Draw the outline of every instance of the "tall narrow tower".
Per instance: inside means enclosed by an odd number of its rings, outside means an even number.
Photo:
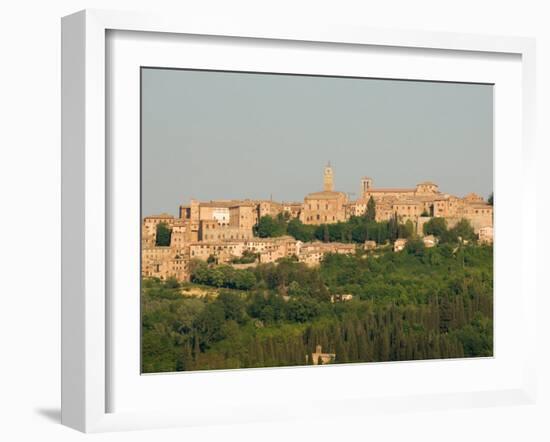
[[[363,177],[361,181],[361,194],[364,198],[364,196],[372,187],[372,179],[369,177]]]
[[[324,191],[328,191],[332,192],[334,187],[333,174],[333,170],[331,166],[329,161],[327,165],[324,169],[324,177],[323,181],[324,185]]]

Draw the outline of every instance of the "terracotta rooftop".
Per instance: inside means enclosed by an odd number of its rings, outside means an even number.
[[[173,219],[174,217],[174,216],[167,213],[163,213],[161,214],[145,216],[144,219]]]
[[[346,197],[346,194],[342,192],[330,191],[323,191],[319,192],[316,192],[306,195],[305,199],[335,199],[341,197]]]
[[[420,205],[421,203],[420,201],[416,200],[409,199],[407,200],[397,200],[392,204],[397,205]]]
[[[437,184],[431,181],[423,181],[423,182],[416,184],[419,185],[433,185],[438,186]]]
[[[199,205],[200,207],[221,208],[227,208],[239,206],[251,206],[256,205],[256,202],[251,200],[220,200],[218,201],[200,202]]]
[[[463,198],[466,199],[475,199],[479,200],[480,199],[482,200],[483,198],[479,195],[474,192],[470,192]]]
[[[375,189],[371,189],[367,190],[367,193],[388,192],[414,192],[417,190],[413,188],[373,188]]]

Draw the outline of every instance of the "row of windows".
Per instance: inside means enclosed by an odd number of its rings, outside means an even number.
[[[217,234],[219,235],[211,234],[205,234],[204,237],[205,240],[212,239],[231,239],[229,240],[237,239],[246,239],[246,235],[242,234],[240,238],[239,237],[239,235],[230,235],[227,238],[225,234]]]
[[[321,216],[318,214],[317,213],[316,217],[310,216],[306,217],[307,222],[308,221],[311,221],[315,219],[319,221],[321,220]],[[324,221],[328,221],[329,219],[329,217],[325,215],[324,217]],[[335,216],[332,216],[332,221],[336,221]]]
[[[313,210],[313,204],[310,204],[308,205],[310,210]],[[329,208],[329,204],[325,204],[325,210],[328,210]],[[317,204],[316,207],[317,210],[320,210],[320,204]]]

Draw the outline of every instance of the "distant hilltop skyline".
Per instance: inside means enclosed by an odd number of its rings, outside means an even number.
[[[410,188],[425,180],[436,182],[443,192],[459,196],[474,192],[486,198],[493,190],[493,85],[285,75],[253,73],[189,71],[143,68],[142,73],[141,133],[142,167],[142,214],[175,213],[177,206],[190,200],[243,199],[287,201],[302,201],[306,194],[323,189],[318,175],[329,159],[335,172],[335,189],[359,197],[361,177],[370,176],[377,187]]]
[[[242,199],[210,201],[191,200],[188,204],[179,205],[178,217],[167,214],[156,214],[142,219],[142,260],[147,264],[142,267],[143,275],[149,277],[169,277],[172,273],[182,280],[189,280],[188,259],[196,258],[208,260],[210,256],[225,250],[225,258],[218,256],[218,261],[236,256],[241,257],[245,249],[254,253],[261,251],[260,262],[275,262],[279,259],[296,255],[301,262],[318,265],[325,252],[318,248],[301,255],[302,241],[313,240],[312,231],[299,230],[306,225],[317,229],[323,226],[330,238],[329,225],[360,220],[353,217],[363,217],[364,221],[405,226],[410,236],[414,233],[423,237],[425,225],[435,218],[442,218],[446,227],[451,228],[465,222],[471,227],[476,236],[492,241],[493,207],[480,196],[472,192],[463,197],[442,193],[437,184],[431,181],[424,181],[413,187],[393,188],[375,188],[372,178],[364,177],[360,180],[360,196],[356,199],[350,199],[347,193],[335,190],[335,173],[329,162],[322,170],[322,190],[306,193],[302,201],[286,202],[266,200],[248,200]],[[276,237],[282,237],[282,243],[275,244],[272,237],[267,243],[260,232],[270,225],[269,230],[273,232],[272,226],[286,224]],[[346,244],[345,232],[341,230],[339,239],[344,244],[329,252],[352,253],[355,249],[354,244]],[[367,240],[367,230],[363,230],[365,235],[359,242]],[[353,237],[351,229],[347,238],[349,243]],[[294,235],[288,230],[292,222]],[[378,235],[378,242],[382,242],[382,237]]]
[[[382,192],[381,194],[391,195],[397,193],[401,199],[405,198],[410,194],[414,193],[419,186],[435,186],[436,191],[445,196],[451,196],[449,192],[440,191],[438,184],[429,179],[419,180],[412,186],[375,186],[375,181],[369,176],[362,176],[357,187],[356,191],[347,192],[338,188],[336,183],[337,175],[332,166],[333,162],[329,160],[324,168],[323,179],[317,183],[317,187],[313,184],[310,192],[298,198],[275,198],[272,193],[263,198],[238,197],[234,198],[224,198],[223,196],[211,198],[200,198],[192,197],[187,201],[180,201],[175,207],[171,207],[156,213],[143,213],[143,216],[150,216],[162,214],[169,214],[175,216],[179,216],[179,207],[194,201],[205,203],[226,203],[252,201],[270,201],[284,204],[303,203],[305,196],[320,194],[324,192],[332,192],[342,194],[346,199],[346,203],[358,202],[365,198],[369,190],[369,198],[372,193]],[[480,200],[487,201],[492,191],[487,195],[481,195],[471,191],[466,191],[461,194],[453,195],[459,197],[470,197],[474,196]]]
[[[300,201],[290,201],[267,199],[248,199],[244,198],[204,200],[192,199],[187,203],[179,204],[176,218],[196,222],[202,219],[221,226],[242,221],[243,216],[251,220],[242,236],[247,238],[251,233],[251,226],[255,225],[263,215],[276,216],[285,212],[289,217],[299,219],[302,223],[317,225],[344,222],[355,216],[365,215],[371,200],[375,203],[375,220],[380,221],[387,221],[396,216],[400,223],[410,221],[417,226],[428,217],[445,217],[448,222],[455,223],[464,218],[471,222],[475,230],[492,225],[492,207],[483,197],[471,191],[465,196],[458,196],[442,192],[434,181],[423,181],[412,187],[376,187],[372,178],[365,176],[361,178],[359,195],[353,199],[352,194],[340,191],[335,187],[335,172],[329,161],[322,170],[322,176],[318,176],[323,189],[307,193]],[[174,218],[168,213],[149,214],[152,219]]]

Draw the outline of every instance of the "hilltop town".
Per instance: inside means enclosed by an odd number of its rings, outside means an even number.
[[[422,182],[411,188],[375,188],[371,178],[362,177],[360,197],[351,201],[347,194],[334,189],[334,172],[329,162],[323,172],[323,190],[305,195],[303,202],[278,202],[270,200],[229,200],[203,201],[191,200],[189,205],[179,206],[179,217],[163,214],[143,217],[142,226],[142,276],[163,279],[173,277],[180,281],[188,281],[190,277],[189,264],[193,259],[219,263],[232,263],[236,266],[250,266],[259,263],[270,263],[286,257],[293,258],[310,266],[317,266],[327,253],[348,254],[355,253],[358,244],[352,242],[322,241],[301,241],[291,236],[263,237],[255,235],[258,224],[266,217],[296,220],[307,226],[322,226],[343,223],[355,217],[365,216],[369,210],[369,205],[376,208],[373,217],[376,222],[395,220],[412,228],[415,236],[423,238],[426,246],[433,246],[437,240],[431,236],[425,236],[424,225],[434,218],[443,218],[449,228],[464,220],[468,222],[481,242],[491,243],[493,239],[493,206],[475,193],[460,197],[441,192],[437,184],[429,181]],[[393,245],[395,251],[400,251],[404,246],[406,239],[396,239]],[[373,248],[378,245],[373,241],[365,241],[362,247]]]

